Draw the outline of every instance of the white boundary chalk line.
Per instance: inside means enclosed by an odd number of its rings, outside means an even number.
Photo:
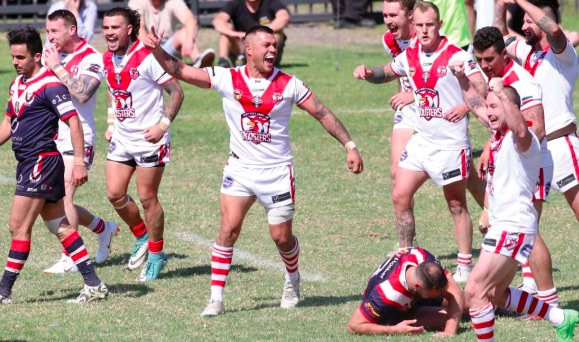
[[[234,253],[234,259],[241,259],[247,261],[252,264],[259,267],[266,268],[282,272],[285,271],[285,265],[280,262],[274,262],[260,256],[249,253],[238,248],[235,248]],[[214,242],[210,240],[191,233],[172,233],[177,237],[185,241],[189,241],[201,246],[211,249],[213,246]],[[306,272],[300,270],[300,275],[303,280],[315,282],[325,282],[326,279],[323,275],[314,273]]]

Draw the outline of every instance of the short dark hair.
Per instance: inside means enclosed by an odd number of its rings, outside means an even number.
[[[416,267],[416,278],[422,285],[425,290],[446,290],[448,285],[448,280],[444,271],[441,265],[435,262],[427,261],[420,264]]]
[[[62,19],[69,27],[73,25],[77,27],[77,22],[76,18],[73,13],[67,10],[63,9],[61,10],[57,10],[48,15],[47,20],[51,21],[55,21],[59,19]]]
[[[520,109],[520,96],[515,88],[511,86],[505,86],[507,85],[503,86],[503,90],[509,100],[513,103]]]
[[[493,46],[496,52],[501,53],[505,50],[505,43],[501,31],[496,27],[491,26],[487,26],[480,29],[476,31],[473,40],[473,46],[474,50],[482,52]]]
[[[43,48],[42,44],[42,40],[38,30],[28,25],[25,25],[9,31],[6,36],[10,46],[15,45],[26,45],[28,51],[32,56],[38,53],[42,53]]]
[[[137,11],[132,9],[128,7],[115,7],[105,12],[104,17],[123,16],[132,27],[131,38],[135,42],[138,38],[140,26],[140,15]]]
[[[262,32],[270,34],[274,34],[274,32],[270,27],[262,25],[255,25],[246,31],[245,37],[250,36],[248,35],[254,34],[260,32]]]
[[[406,13],[413,10],[416,2],[416,0],[384,0],[384,2],[391,3],[399,3],[402,8],[404,9]]]

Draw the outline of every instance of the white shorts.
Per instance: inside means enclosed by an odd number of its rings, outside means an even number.
[[[89,170],[91,169],[94,158],[95,152],[95,147],[91,145],[86,145],[85,143],[84,150],[84,161],[87,168]],[[64,160],[70,160],[74,159],[74,152],[72,149],[68,150],[61,150],[59,147],[59,152],[60,152]]]
[[[292,164],[269,168],[252,168],[243,166],[236,162],[229,161],[224,168],[221,189],[221,193],[234,196],[255,196],[264,208],[270,208],[278,207],[294,203],[295,201],[295,176]]]
[[[541,167],[538,180],[535,188],[534,199],[535,200],[547,201],[551,186],[554,169],[552,165],[548,167]]]
[[[536,238],[536,234],[513,233],[498,229],[493,229],[492,226],[486,235],[485,235],[481,246],[485,251],[506,256],[515,260],[522,264],[526,263],[533,247]]]
[[[575,133],[573,133],[562,137],[548,141],[548,148],[551,152],[554,164],[554,170],[552,182],[552,188],[563,193],[578,184],[579,172],[579,139]]]
[[[417,114],[416,113],[416,107],[414,103],[412,103],[403,107],[395,112],[393,126],[393,130],[398,129],[414,129]]]
[[[469,168],[471,157],[470,147],[460,150],[441,150],[424,142],[414,134],[408,143],[405,150],[402,154],[398,164],[399,167],[415,171],[426,172],[429,176],[438,186],[442,186],[467,179],[469,174]]]
[[[165,137],[155,144],[153,144],[146,142],[139,144],[131,144],[118,140],[113,137],[109,145],[107,159],[113,161],[129,164],[133,164],[142,167],[153,167],[162,166],[170,162],[170,140]]]

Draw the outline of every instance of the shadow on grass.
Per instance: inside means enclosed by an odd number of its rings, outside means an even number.
[[[435,256],[438,257],[436,258],[442,261],[443,260],[456,260],[457,256],[457,253],[453,253],[451,254]],[[478,258],[480,254],[480,249],[473,249],[472,252],[473,258]]]
[[[121,295],[124,297],[129,297],[136,298],[141,297],[155,290],[154,289],[144,284],[139,283],[135,284],[117,283],[119,284],[106,284],[109,290],[109,294],[117,295]],[[29,303],[34,302],[44,302],[63,301],[77,298],[80,292],[80,287],[78,288],[70,288],[54,290],[49,290],[41,292],[38,299],[32,299],[24,301]],[[54,296],[56,292],[66,292],[66,295]]]
[[[203,266],[198,266],[179,268],[160,273],[157,279],[172,278],[181,277],[202,276],[206,276],[210,277],[211,273],[211,269],[210,265],[201,265]],[[255,272],[259,269],[252,267],[246,267],[242,265],[232,265],[230,272],[237,272],[244,273]]]
[[[123,266],[128,264],[129,259],[131,255],[130,253],[124,253],[122,254],[116,254],[108,258],[107,261],[99,265],[95,263],[95,265],[97,268],[102,268],[116,266]],[[171,259],[185,259],[189,257],[186,254],[168,253],[166,255],[170,262]]]
[[[474,149],[470,152],[472,153],[472,157],[475,158],[479,158],[481,155],[483,151],[484,150],[478,149]]]
[[[355,301],[362,301],[362,295],[349,295],[347,296],[310,296],[306,297],[301,301],[299,302],[298,307],[315,307],[330,306],[339,305],[350,302]],[[261,301],[265,303],[258,304],[253,307],[239,310],[240,311],[255,311],[263,309],[278,308],[280,305],[278,297],[270,297],[262,297],[256,298],[255,297],[256,301]]]

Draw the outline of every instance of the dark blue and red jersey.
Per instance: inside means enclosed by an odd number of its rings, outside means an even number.
[[[66,121],[77,113],[68,90],[50,70],[43,68],[31,78],[26,80],[22,75],[16,78],[11,84],[6,114],[11,120],[12,138],[12,148],[18,161],[22,161],[33,158],[48,152],[58,152],[54,140],[58,132],[58,120]]]
[[[435,262],[441,265],[440,261],[427,251],[418,247],[415,247],[400,251],[392,257],[381,264],[373,273],[364,292],[364,299],[359,309],[368,321],[379,324],[388,324],[392,321],[396,321],[396,318],[412,309],[413,294],[408,290],[408,286],[406,280],[406,269],[410,266],[417,266],[425,261]],[[448,271],[443,266],[444,271],[448,276]]]

